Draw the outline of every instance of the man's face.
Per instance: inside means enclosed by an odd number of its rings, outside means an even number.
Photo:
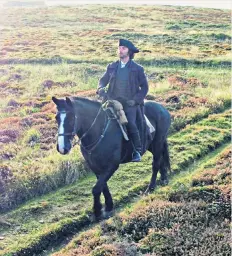
[[[129,57],[129,49],[127,47],[123,46],[119,46],[118,49],[118,55],[120,59],[123,59],[127,57],[128,55]]]

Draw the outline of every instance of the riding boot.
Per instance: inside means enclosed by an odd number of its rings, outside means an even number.
[[[135,132],[137,133],[132,133],[131,136],[132,142],[134,149],[132,156],[132,162],[140,162],[141,160],[141,156],[142,148],[139,132]]]

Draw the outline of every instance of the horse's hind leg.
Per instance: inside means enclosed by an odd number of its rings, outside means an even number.
[[[160,152],[157,152],[157,154],[153,154],[152,171],[152,175],[149,186],[148,187],[145,192],[146,193],[152,192],[155,189],[156,185],[157,174],[159,169],[160,169],[160,167],[162,155]]]
[[[167,140],[165,140],[163,148],[162,161],[161,159],[160,172],[161,176],[160,181],[161,185],[167,185],[168,183],[168,175],[167,173],[169,169],[170,171],[170,161],[168,147]]]
[[[155,137],[151,144],[149,149],[152,154],[153,154],[152,171],[152,175],[149,186],[148,187],[145,192],[146,193],[148,193],[154,190],[156,186],[156,184],[157,174],[161,166],[162,160],[164,143],[163,139],[159,139],[159,140]]]
[[[161,176],[161,180],[160,178],[161,185],[168,185],[167,170],[170,169],[170,165],[168,149],[167,141],[166,139],[161,141],[154,140],[152,145],[151,146],[151,151],[153,155],[152,170],[152,175],[150,183],[146,191],[144,192],[147,193],[152,191],[155,189],[156,185],[157,174],[160,169]]]

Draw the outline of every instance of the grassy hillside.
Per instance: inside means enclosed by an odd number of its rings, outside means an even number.
[[[117,59],[118,38],[128,38],[141,50],[135,57],[135,61],[144,66],[149,84],[147,99],[157,101],[167,107],[173,118],[169,138],[173,177],[188,166],[229,140],[230,136],[230,107],[231,51],[230,14],[229,10],[224,10],[184,7],[160,6],[126,6],[83,5],[75,7],[23,8],[4,8],[0,9],[0,182],[0,255],[27,255],[38,254],[52,244],[58,245],[60,240],[90,223],[88,215],[91,211],[91,189],[95,180],[76,146],[70,155],[62,156],[56,151],[56,138],[55,107],[51,100],[52,96],[61,97],[75,95],[96,99],[95,93],[99,78],[104,72],[108,63]],[[124,205],[147,186],[151,171],[151,156],[146,153],[142,163],[122,166],[110,182],[116,206]],[[197,191],[206,177],[199,177],[192,191]],[[196,197],[202,197],[201,193],[196,192]],[[151,238],[144,237],[144,244]],[[207,186],[213,183],[207,179]],[[183,204],[178,204],[180,212]],[[171,202],[170,207],[177,207]]]
[[[134,204],[129,205],[125,210],[121,212],[111,219],[100,224],[74,238],[64,249],[57,253],[53,254],[54,256],[73,255],[89,256],[112,255],[154,255],[185,255],[231,255],[230,240],[230,230],[229,221],[231,212],[230,205],[230,185],[231,181],[229,172],[229,159],[231,155],[230,145],[216,152],[220,154],[209,159],[198,167],[192,168],[182,175],[177,175],[167,187],[158,189],[154,194],[143,199]]]

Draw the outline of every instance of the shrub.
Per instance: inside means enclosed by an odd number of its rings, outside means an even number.
[[[32,128],[27,131],[25,136],[23,140],[24,142],[25,143],[31,146],[33,146],[38,143],[40,142],[41,135],[39,131],[33,128]]]

